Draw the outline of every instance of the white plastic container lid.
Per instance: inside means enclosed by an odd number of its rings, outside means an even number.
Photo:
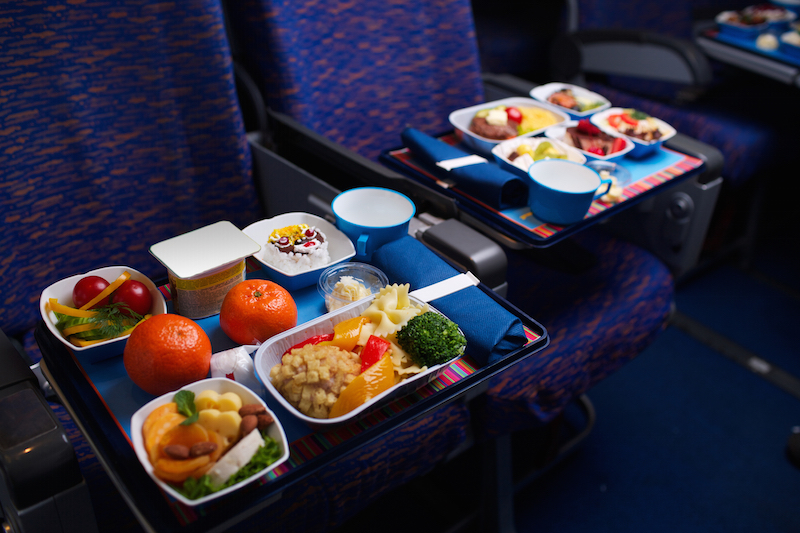
[[[178,278],[192,279],[209,274],[215,270],[260,252],[261,246],[228,221],[221,221],[163,241],[150,247],[150,253]]]

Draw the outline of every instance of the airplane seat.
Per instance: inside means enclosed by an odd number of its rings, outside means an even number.
[[[299,124],[293,131],[273,130],[271,142],[279,156],[291,157],[291,147],[321,146],[316,136],[323,135],[331,141],[324,149],[339,154],[352,153],[373,165],[379,152],[401,145],[400,131],[408,125],[435,136],[450,129],[446,122],[449,112],[484,99],[472,14],[468,0],[379,4],[367,2],[328,2],[324,7],[315,2],[297,1],[289,3],[266,0],[227,3],[233,39],[239,41],[240,60],[262,89],[267,105]],[[587,236],[541,252],[503,248],[508,257],[508,300],[549,328],[556,325],[551,346],[491,380],[481,419],[490,423],[476,428],[476,440],[481,441],[552,420],[564,406],[642,350],[664,326],[672,302],[673,278],[666,266],[643,249],[597,232],[587,232]],[[311,184],[336,171],[336,155],[328,156],[318,175],[305,176]],[[511,401],[534,406],[521,416],[507,407]],[[289,161],[302,168],[311,150]],[[514,388],[515,399],[503,398],[505,388]],[[538,380],[553,384],[550,391],[533,383]],[[302,190],[301,180],[292,182]]]
[[[32,334],[40,318],[38,304],[42,289],[63,278],[108,265],[128,265],[156,280],[165,278],[163,267],[147,251],[151,244],[220,220],[229,220],[241,228],[259,218],[261,210],[251,177],[251,161],[237,102],[219,3],[211,1],[175,4],[128,0],[114,3],[5,3],[0,10],[0,28],[5,58],[1,102],[0,164],[4,167],[0,199],[5,225],[0,240],[4,255],[0,268],[4,296],[0,304],[0,329],[9,336],[22,361],[35,365],[42,358]],[[76,459],[89,490],[99,530],[136,530],[137,524],[66,409],[55,399],[48,403],[73,446]]]
[[[614,105],[640,109],[671,124],[682,133],[716,148],[724,154],[723,181],[706,240],[704,256],[710,259],[723,258],[735,251],[745,266],[751,261],[763,195],[791,163],[794,117],[789,107],[780,105],[793,99],[797,89],[706,58],[692,41],[698,30],[713,24],[714,15],[724,10],[739,9],[750,3],[710,1],[671,3],[669,11],[651,2],[627,4],[610,0],[577,0],[569,3],[568,17],[573,23],[554,45],[552,71],[554,79],[579,82],[607,97]],[[671,54],[679,56],[691,67],[688,72],[668,67],[662,59]],[[777,113],[772,112],[776,105],[787,109]]]

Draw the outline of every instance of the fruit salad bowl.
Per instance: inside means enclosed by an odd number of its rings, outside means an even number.
[[[158,486],[173,498],[188,506],[197,506],[227,495],[264,476],[287,460],[290,454],[288,442],[283,427],[275,414],[268,407],[261,397],[245,386],[227,378],[209,378],[184,386],[179,390],[193,392],[196,399],[202,394],[207,398],[211,396],[219,397],[219,405],[207,406],[224,414],[227,408],[222,405],[226,394],[232,393],[239,397],[243,405],[258,405],[274,420],[265,430],[266,436],[275,441],[281,455],[272,463],[244,479],[218,491],[193,500],[177,490],[175,486],[159,478],[156,474],[148,446],[148,442],[158,444],[156,436],[158,426],[165,427],[171,414],[167,412],[165,405],[175,401],[176,390],[154,399],[143,406],[132,415],[130,426],[131,438],[136,455],[143,468]],[[234,453],[236,444],[216,462],[220,463],[230,453]],[[158,420],[148,419],[152,413]],[[160,408],[165,414],[157,415]]]

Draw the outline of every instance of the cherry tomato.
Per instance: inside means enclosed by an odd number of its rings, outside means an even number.
[[[128,306],[134,312],[143,315],[149,313],[152,305],[152,298],[148,289],[143,283],[135,280],[127,280],[113,293],[112,303],[122,303]],[[124,308],[120,311],[126,312]]]
[[[590,153],[591,153],[602,156],[606,155],[601,147],[592,147],[588,147],[586,151]]]
[[[110,285],[108,281],[98,276],[86,276],[78,281],[73,289],[73,303],[78,309],[90,301],[104,290]],[[91,307],[92,309],[110,304],[110,296],[101,300]]]
[[[610,115],[607,120],[610,126],[617,129],[621,121],[622,120],[621,115]]]
[[[521,123],[523,119],[522,113],[518,108],[514,107],[507,107],[506,110],[508,120],[517,123]]]

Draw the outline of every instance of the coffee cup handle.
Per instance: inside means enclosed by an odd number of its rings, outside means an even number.
[[[601,178],[601,184],[599,188],[598,186],[598,191],[605,183],[606,187],[605,191],[601,192],[597,192],[595,193],[594,198],[598,198],[608,193],[609,192],[612,185],[612,180],[609,178],[605,179]]]
[[[356,244],[356,250],[358,255],[362,256],[366,255],[367,243],[369,236],[368,234],[361,234],[358,238]]]

